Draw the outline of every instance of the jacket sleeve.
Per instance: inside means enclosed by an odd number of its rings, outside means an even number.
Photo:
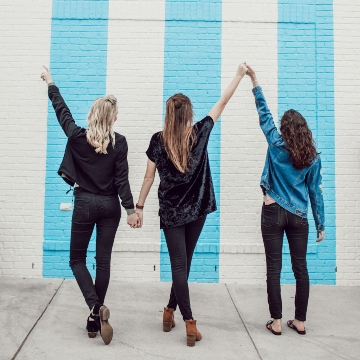
[[[268,107],[264,96],[261,87],[257,85],[252,91],[254,95],[256,107],[259,115],[259,120],[260,126],[265,136],[269,146],[276,146],[283,145],[283,140],[276,127],[271,113]]]
[[[81,131],[81,127],[77,126],[73,118],[71,113],[59,91],[58,87],[54,85],[50,85],[48,89],[48,95],[51,102],[55,111],[58,121],[66,135],[69,138],[77,134]]]
[[[325,222],[324,205],[322,189],[321,163],[320,157],[318,156],[312,166],[306,178],[307,187],[308,187],[310,201],[313,215],[315,222],[316,229],[319,231],[325,230]]]
[[[131,191],[128,177],[129,173],[129,169],[127,159],[128,148],[126,139],[124,136],[121,140],[120,148],[121,147],[120,151],[117,157],[115,165],[115,177],[114,175],[115,186],[117,187],[119,196],[120,196],[122,206],[126,209],[134,209],[134,205],[133,198]]]

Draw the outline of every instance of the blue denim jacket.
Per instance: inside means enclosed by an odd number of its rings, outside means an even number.
[[[255,101],[259,117],[260,126],[268,142],[268,149],[264,169],[261,178],[261,184],[269,195],[282,207],[294,214],[307,219],[308,202],[309,197],[311,205],[316,227],[319,232],[325,229],[324,205],[322,191],[321,162],[319,155],[315,158],[310,166],[300,170],[293,167],[290,158],[290,153],[286,148],[283,140],[274,123],[273,118],[268,107],[260,85],[252,90],[255,97]]]

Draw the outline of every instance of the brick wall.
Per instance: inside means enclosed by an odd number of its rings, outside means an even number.
[[[327,1],[301,0],[248,2],[244,0],[202,1],[124,1],[120,0],[76,2],[59,0],[15,3],[3,0],[0,18],[2,56],[0,129],[3,136],[0,169],[0,220],[0,270],[2,275],[71,277],[68,261],[71,212],[60,211],[60,203],[71,203],[71,194],[65,195],[68,187],[56,174],[66,140],[47,102],[46,87],[39,79],[42,64],[51,64],[53,74],[78,123],[85,127],[87,112],[94,98],[105,93],[113,93],[119,99],[119,115],[115,129],[126,136],[129,146],[130,180],[136,202],[145,171],[146,151],[151,134],[162,128],[164,100],[176,90],[187,92],[193,100],[197,119],[203,118],[231,79],[240,60],[246,60],[255,67],[275,121],[292,101],[305,111],[322,153],[327,217],[327,238],[323,244],[316,245],[312,226],[308,255],[312,281],[326,284],[335,283],[335,265],[337,266],[336,283],[342,285],[360,285],[360,259],[358,181],[360,170],[356,115],[359,109],[357,92],[360,76],[357,66],[360,59],[360,8],[349,1]],[[216,127],[210,150],[213,174],[216,184],[219,210],[205,227],[195,258],[191,280],[265,284],[265,260],[260,230],[261,195],[259,181],[266,151],[266,143],[260,130],[249,79],[245,77]],[[138,231],[126,226],[125,211],[114,244],[112,279],[135,281],[170,280],[166,248],[158,228],[157,178],[146,203],[144,228]],[[293,282],[285,243],[283,282]],[[290,67],[296,57],[308,64],[307,71]],[[93,270],[94,243],[92,239],[88,259],[89,269]],[[176,25],[188,27],[183,36],[170,28]],[[178,66],[173,59],[182,59]]]
[[[360,143],[359,139],[360,129],[360,123],[357,118],[360,111],[359,93],[360,75],[359,65],[360,61],[360,4],[347,0],[343,1],[335,0],[334,5],[334,28],[335,38],[334,42],[335,54],[335,90],[336,138],[336,181],[337,235],[337,258],[337,285],[360,285],[360,201],[358,200],[360,192],[359,188],[360,182]]]
[[[38,80],[43,65],[49,63],[51,11],[51,2],[44,0],[35,0],[31,2],[18,2],[3,0],[1,4],[0,19],[1,74],[0,117],[1,149],[0,172],[0,274],[16,276],[42,276],[42,252],[44,217],[44,191],[46,144],[47,100],[44,94],[43,84]]]

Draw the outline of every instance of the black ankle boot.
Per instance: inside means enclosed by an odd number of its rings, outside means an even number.
[[[96,316],[92,314],[91,313],[87,320],[87,324],[86,329],[88,332],[88,336],[91,338],[95,338],[98,332],[99,328],[99,319],[98,321],[99,316]],[[90,320],[91,318],[92,320],[92,321]]]

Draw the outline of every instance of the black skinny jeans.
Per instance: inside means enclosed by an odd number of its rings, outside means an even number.
[[[263,205],[262,209],[261,226],[262,233],[266,256],[267,276],[267,286],[268,300],[270,313],[272,318],[278,319],[282,319],[282,304],[280,284],[280,274],[282,266],[282,256],[283,236],[285,231],[289,244],[292,267],[296,281],[295,308],[295,318],[301,321],[305,321],[308,303],[309,293],[309,279],[306,260],[309,227],[307,219],[291,213],[280,206],[276,203],[269,205]]]
[[[188,320],[192,319],[192,315],[189,292],[188,281],[193,253],[206,219],[206,215],[194,221],[174,228],[164,229],[164,233],[170,257],[173,284],[172,284],[169,302],[167,307],[175,310],[178,304],[183,318],[183,320]]]
[[[96,304],[103,304],[109,283],[110,275],[110,270],[111,254],[115,236],[120,221],[121,211],[118,195],[107,196],[94,194],[77,187],[74,191],[75,201],[72,221],[70,251],[70,266],[87,304],[90,309]],[[95,286],[86,265],[86,256],[89,243],[95,224],[96,224],[96,275]]]

